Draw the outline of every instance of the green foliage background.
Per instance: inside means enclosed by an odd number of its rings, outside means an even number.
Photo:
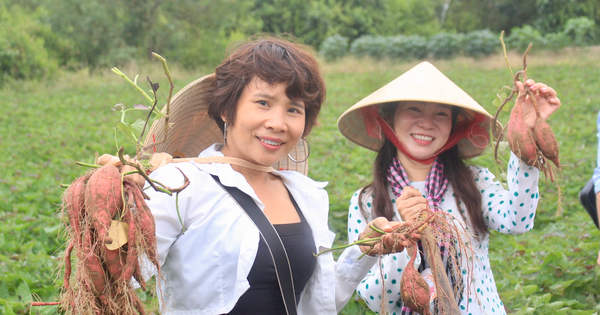
[[[75,165],[75,161],[92,162],[94,152],[115,153],[113,129],[120,119],[119,114],[109,110],[118,102],[128,107],[146,101],[122,79],[105,69],[90,75],[87,71],[78,71],[50,82],[22,81],[1,89],[0,142],[0,237],[0,314],[56,314],[56,307],[28,309],[28,302],[32,300],[52,301],[57,299],[62,283],[61,261],[64,249],[60,212],[61,183],[69,183],[86,170]],[[530,54],[529,76],[556,88],[564,107],[551,118],[550,123],[559,140],[563,167],[560,184],[564,214],[555,218],[559,191],[551,184],[541,184],[541,199],[533,231],[523,235],[511,236],[492,233],[490,255],[499,291],[507,308],[517,314],[598,314],[600,298],[600,266],[595,265],[600,235],[578,201],[577,194],[591,175],[596,163],[596,119],[599,108],[595,100],[600,82],[598,60],[600,53],[597,49],[570,50],[557,54],[534,51]],[[337,244],[345,243],[347,206],[352,193],[370,181],[370,168],[375,154],[348,142],[336,129],[336,120],[344,110],[413,66],[416,62],[404,63],[381,60],[345,58],[333,63],[322,63],[329,93],[320,117],[320,124],[309,137],[312,148],[309,176],[320,181],[329,181],[330,213],[330,228],[337,233]],[[435,65],[491,112],[497,111],[492,102],[498,89],[511,83],[510,75],[500,54],[481,59],[458,58],[448,61],[433,61]],[[131,77],[148,75],[163,86],[158,95],[166,98],[166,80],[158,63],[124,70]],[[173,66],[172,72],[177,90],[198,77],[213,71],[209,67],[192,72]],[[341,314],[373,314],[359,301],[352,299]],[[495,174],[501,174],[489,154],[472,161],[489,168]],[[520,55],[510,54],[513,70],[520,69]],[[501,113],[501,120],[506,122],[507,114]]]
[[[218,0],[87,0],[0,0],[0,84],[15,79],[44,79],[52,76],[57,68],[71,70],[86,68],[93,70],[114,66],[121,66],[144,55],[150,58],[151,52],[174,52],[171,59],[189,69],[218,64],[222,60],[226,46],[232,41],[241,39],[257,33],[291,33],[301,41],[318,49],[327,38],[337,34],[348,39],[350,43],[363,36],[417,36],[430,37],[439,33],[456,34],[488,29],[496,35],[505,30],[508,36],[515,29],[530,26],[542,35],[562,33],[572,19],[583,19],[570,26],[567,36],[573,37],[573,42],[559,41],[558,49],[567,44],[585,45],[598,44],[600,40],[600,3],[596,0]],[[436,50],[447,50],[446,41],[441,41]],[[444,56],[454,55],[445,51]],[[586,29],[581,35],[579,29]]]

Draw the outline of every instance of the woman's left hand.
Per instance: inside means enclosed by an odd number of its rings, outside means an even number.
[[[533,92],[541,118],[545,120],[561,106],[561,102],[557,95],[556,91],[552,88],[543,83],[535,83],[533,79],[528,79],[524,84],[519,81],[516,82],[517,87],[520,97],[517,98],[517,102],[522,102],[522,109],[525,123],[532,129],[535,127],[537,116],[535,109],[529,95],[521,95],[526,93],[525,88],[528,87]]]

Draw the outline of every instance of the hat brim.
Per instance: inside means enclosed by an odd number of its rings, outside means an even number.
[[[214,144],[223,142],[223,134],[217,124],[208,114],[208,109],[210,96],[214,93],[217,87],[215,73],[200,78],[190,83],[174,95],[171,100],[168,121],[168,132],[164,126],[167,120],[163,117],[156,120],[152,125],[148,132],[144,142],[145,147],[157,142],[160,142],[148,150],[151,152],[165,152],[177,158],[184,158],[197,157],[204,150]],[[293,170],[306,175],[308,171],[308,161],[296,163],[286,156],[272,166],[277,170]],[[297,161],[307,160],[308,149],[304,141],[299,141],[298,145],[288,154]],[[167,110],[166,106],[162,109],[162,113],[166,114]]]

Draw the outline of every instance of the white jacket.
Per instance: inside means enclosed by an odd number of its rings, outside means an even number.
[[[190,179],[190,185],[178,195],[178,213],[175,194],[171,196],[150,189],[145,190],[152,200],[147,201],[156,221],[157,244],[162,276],[159,286],[162,314],[221,314],[229,312],[243,293],[250,287],[247,278],[255,259],[259,241],[258,229],[228,194],[214,180],[210,174],[218,176],[223,185],[236,187],[253,198],[259,207],[264,210],[264,206],[242,175],[232,169],[229,164],[201,164],[190,163],[171,163],[151,173],[152,178],[172,188],[181,186],[183,178],[177,167]],[[377,258],[365,256],[357,261],[361,253],[357,246],[352,246],[344,251],[336,263],[331,252],[317,257],[317,265],[298,302],[298,314],[337,314],[348,301],[359,283],[375,263]],[[279,171],[274,174],[280,176],[297,203],[312,230],[316,248],[320,250],[331,247],[335,234],[328,229],[328,195],[324,188],[327,183],[319,183],[295,171]],[[213,145],[201,153],[199,157],[210,156],[222,156],[219,145]],[[185,229],[182,234],[182,221]]]

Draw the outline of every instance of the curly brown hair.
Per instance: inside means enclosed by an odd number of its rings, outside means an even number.
[[[235,124],[235,115],[239,98],[244,88],[256,77],[272,85],[285,83],[287,86],[285,91],[288,98],[293,101],[303,102],[305,106],[305,127],[303,136],[308,135],[315,124],[326,95],[326,89],[319,65],[307,46],[295,42],[293,37],[284,35],[276,37],[259,35],[251,37],[248,41],[243,42],[229,48],[230,54],[215,70],[217,85],[216,90],[210,99],[208,113],[217,123],[220,129],[224,130],[224,123],[221,116],[225,115],[231,125]]]

